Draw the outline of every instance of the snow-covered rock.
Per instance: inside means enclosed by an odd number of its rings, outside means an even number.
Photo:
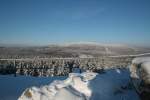
[[[143,74],[147,76],[147,75],[150,76],[150,57],[139,57],[134,59],[133,58],[132,63],[130,67],[131,77],[134,78],[138,78],[136,79],[141,78],[142,78],[142,76]]]
[[[67,79],[63,81],[59,81],[57,80],[52,83],[49,85],[38,88],[36,87],[32,87],[25,90],[18,100],[134,100],[139,100],[138,96],[134,90],[128,88],[129,82],[129,74],[126,70],[122,70],[116,69],[118,70],[111,70],[103,74],[99,74],[90,72],[86,72],[81,74],[75,73],[71,73]]]
[[[142,93],[144,91],[149,91],[150,94],[150,87],[149,89],[150,81],[150,57],[141,57],[133,59],[132,63],[130,67],[131,77],[134,85],[136,89],[139,93]]]

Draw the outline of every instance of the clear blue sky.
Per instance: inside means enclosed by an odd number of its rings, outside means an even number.
[[[139,44],[150,44],[150,0],[0,0],[0,43],[11,44],[19,44],[42,45],[46,45],[52,43],[74,42],[83,41],[81,42],[87,41],[91,41],[105,43],[116,43]]]

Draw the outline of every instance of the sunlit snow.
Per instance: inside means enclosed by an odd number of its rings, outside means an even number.
[[[67,79],[62,81],[57,80],[48,85],[43,86],[38,88],[39,87],[33,87],[26,89],[20,97],[19,100],[139,100],[139,98],[132,86],[130,82],[130,78],[128,70],[124,69],[117,69],[115,70],[109,70],[102,74],[99,74],[91,72],[85,72],[81,74],[75,73],[71,73]]]

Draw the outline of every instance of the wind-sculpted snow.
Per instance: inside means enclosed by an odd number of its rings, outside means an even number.
[[[138,96],[134,90],[129,82],[130,78],[129,79],[129,74],[127,70],[122,70],[116,69],[118,70],[110,70],[106,72],[103,74],[99,74],[90,72],[86,72],[81,74],[73,73],[71,73],[67,79],[63,81],[59,81],[57,80],[55,81],[49,85],[38,88],[36,87],[32,87],[25,90],[18,100],[139,100]]]

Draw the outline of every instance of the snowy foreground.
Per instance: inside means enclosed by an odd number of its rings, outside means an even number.
[[[124,69],[118,70],[120,69],[115,69],[117,70],[110,70],[105,72],[107,73],[99,74],[90,72],[86,72],[81,74],[75,73],[71,73],[67,79],[63,81],[56,80],[49,85],[43,86],[39,88],[38,87],[34,87],[26,89],[23,93],[19,98],[18,100],[139,100],[139,96],[136,93],[130,82],[130,75],[128,70]]]

